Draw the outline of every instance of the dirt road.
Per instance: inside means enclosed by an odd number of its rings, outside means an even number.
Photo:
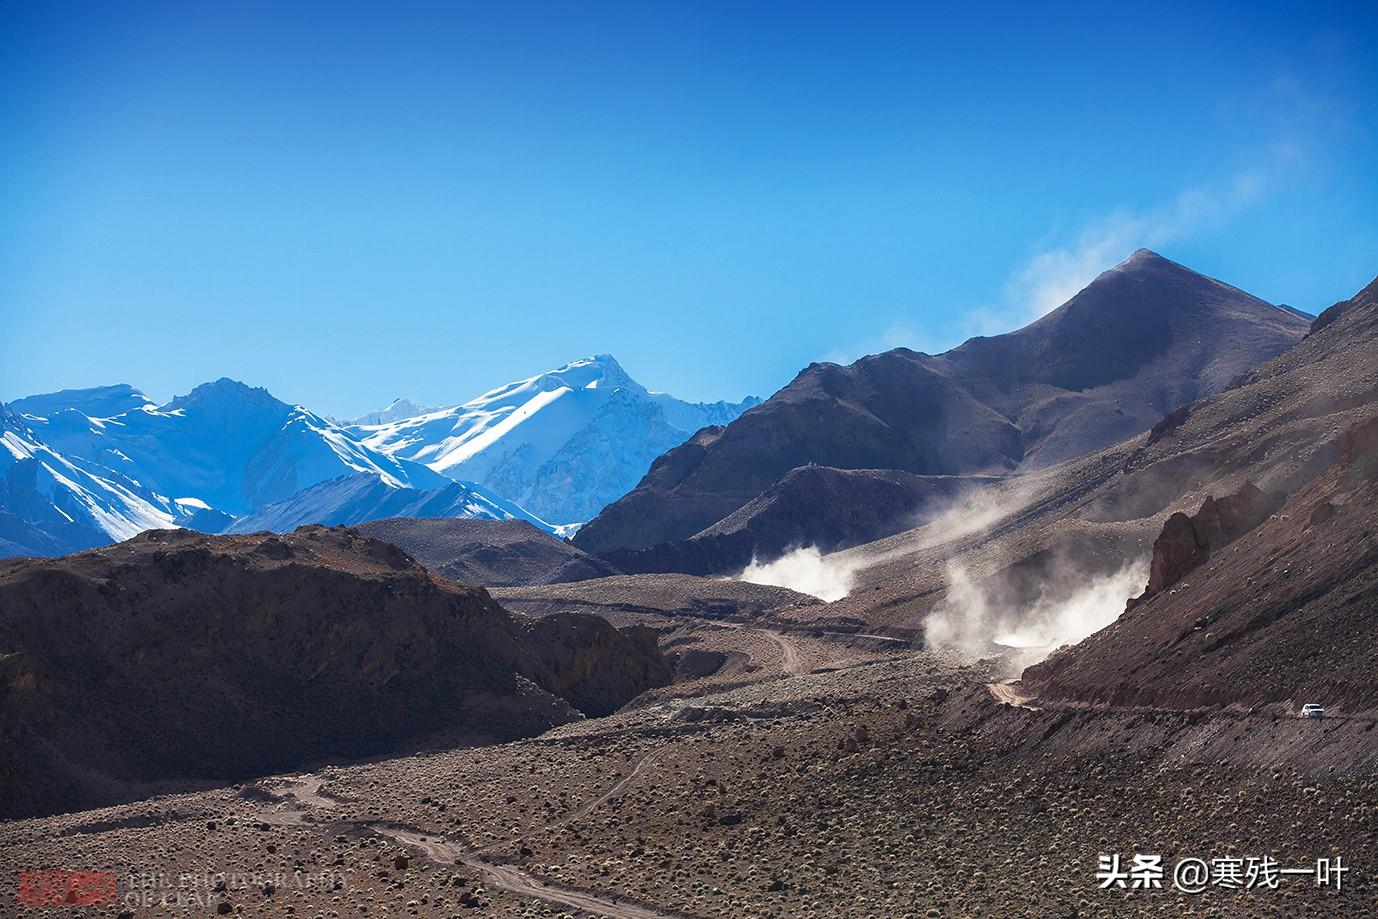
[[[798,647],[780,632],[769,630],[759,630],[769,637],[779,646],[782,656],[782,667],[785,673],[790,676],[800,676],[809,672],[803,663]]]
[[[650,768],[660,751],[656,750],[642,757],[628,774],[612,785],[602,794],[563,817],[515,836],[472,849],[415,830],[384,826],[373,826],[375,832],[417,849],[439,865],[463,864],[478,872],[489,886],[505,890],[518,896],[538,899],[592,914],[621,919],[676,919],[672,915],[641,906],[550,883],[530,876],[515,866],[485,862],[482,854],[517,842],[525,835],[562,826],[584,817],[603,804],[623,794],[628,787]]]
[[[506,891],[520,897],[533,898],[562,907],[614,919],[682,919],[677,916],[646,907],[551,883],[532,877],[513,865],[489,863],[483,859],[484,853],[517,842],[528,833],[540,832],[567,824],[586,816],[600,806],[622,795],[634,782],[651,768],[660,750],[654,750],[642,757],[629,772],[601,794],[563,817],[511,837],[473,849],[417,828],[373,821],[330,819],[330,813],[339,803],[321,794],[323,778],[313,775],[287,777],[285,781],[288,787],[275,795],[281,799],[274,809],[258,815],[261,822],[284,826],[318,826],[333,833],[342,826],[372,832],[414,849],[436,864],[450,866],[462,864],[477,872],[488,886]]]
[[[487,886],[507,891],[521,897],[533,898],[591,914],[621,919],[677,919],[669,914],[641,906],[546,882],[532,877],[515,866],[483,862],[478,850],[467,850],[461,845],[414,830],[383,826],[373,827],[379,834],[419,851],[429,860],[442,865],[462,864],[478,872]],[[494,845],[504,845],[510,839]]]

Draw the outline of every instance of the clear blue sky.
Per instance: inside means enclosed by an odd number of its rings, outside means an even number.
[[[644,384],[698,400],[770,394],[810,360],[848,358],[898,344],[939,351],[971,334],[1013,328],[1141,244],[1264,297],[1315,312],[1378,275],[1378,4],[1240,3],[1039,5],[694,2],[381,4],[7,1],[0,20],[0,398],[65,387],[129,381],[161,399],[226,374],[335,415],[362,412],[400,395],[443,404],[593,352],[612,352]]]

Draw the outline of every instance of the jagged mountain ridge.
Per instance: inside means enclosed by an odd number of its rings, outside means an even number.
[[[423,466],[372,451],[314,412],[276,399],[265,390],[222,378],[160,405],[128,384],[65,391],[22,398],[3,410],[6,479],[0,494],[0,555],[58,555],[124,540],[144,530],[182,526],[213,533],[225,530],[239,518],[254,528],[291,529],[303,523],[347,523],[409,509],[531,519],[518,507],[437,474]]]
[[[679,442],[698,426],[729,420],[756,399],[738,403],[690,403],[640,387],[610,356],[599,356],[499,388],[456,409],[430,409],[401,398],[365,419],[380,424],[346,429],[305,408],[278,400],[266,391],[222,377],[161,405],[128,384],[59,391],[16,399],[7,425],[14,430],[11,454],[25,460],[41,445],[52,493],[81,506],[99,505],[99,512],[69,515],[28,494],[23,476],[32,463],[20,463],[0,502],[0,554],[52,555],[98,546],[153,527],[188,526],[210,532],[284,531],[308,523],[349,524],[391,516],[451,516],[497,520],[525,520],[546,531],[563,531],[508,497],[522,493],[560,513],[587,514],[630,487],[659,452]],[[378,437],[382,430],[413,430],[417,412],[451,430],[459,424],[470,460],[461,463],[447,447],[437,465],[450,463],[444,476],[419,462],[362,444],[359,435]],[[459,467],[483,469],[495,487],[486,487],[457,477]],[[444,444],[409,444],[408,449],[429,459]]]
[[[189,499],[238,517],[317,483],[353,473],[368,473],[396,487],[439,488],[448,484],[445,479],[418,464],[409,463],[364,447],[331,422],[303,407],[278,400],[266,390],[221,377],[159,407],[150,401],[130,406],[140,395],[134,390],[116,404],[95,394],[112,389],[78,390],[19,400],[15,404],[33,430],[62,455],[93,463],[140,482],[145,488],[174,500]],[[81,410],[95,406],[125,409],[113,415],[91,416]]]
[[[116,539],[128,538],[146,529],[171,526],[196,514],[200,508],[174,503],[106,470],[92,470],[59,454],[41,440],[15,411],[0,402],[0,555],[52,555],[92,548]]]

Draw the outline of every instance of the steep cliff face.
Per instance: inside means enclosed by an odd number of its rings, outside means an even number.
[[[598,617],[567,614],[538,622],[509,614],[482,590],[455,585],[423,569],[401,550],[352,530],[306,527],[290,535],[208,536],[183,530],[150,532],[113,547],[56,559],[0,562],[0,735],[8,752],[0,815],[42,813],[117,800],[156,782],[229,779],[288,769],[318,760],[394,753],[421,745],[526,736],[589,714],[607,713],[670,677],[666,663],[644,634],[620,632]]]
[[[583,714],[596,717],[611,714],[642,690],[670,682],[671,669],[658,650],[656,630],[641,625],[612,630],[602,617],[585,614],[563,613],[534,621],[529,627],[531,646],[523,665],[532,679],[548,691],[568,701]]]

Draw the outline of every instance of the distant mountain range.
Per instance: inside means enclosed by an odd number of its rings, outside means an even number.
[[[557,523],[579,523],[634,485],[654,457],[687,438],[697,425],[727,422],[755,402],[696,404],[649,392],[626,375],[612,357],[600,356],[500,388],[462,405],[436,410],[401,400],[346,427],[267,392],[226,378],[207,383],[161,406],[127,384],[23,397],[0,409],[0,555],[54,555],[104,545],[148,529],[181,526],[211,532],[286,531],[307,523],[348,524],[395,516],[524,520],[550,532],[563,532]],[[540,508],[543,514],[528,512],[523,500]]]
[[[996,477],[1042,469],[1116,443],[1153,426],[1164,414],[1199,397],[1222,391],[1239,375],[1287,349],[1306,333],[1310,320],[1141,249],[1040,320],[1010,334],[975,338],[939,356],[899,349],[863,358],[848,366],[812,364],[769,400],[725,427],[706,429],[657,460],[637,487],[581,528],[574,543],[629,571],[729,572],[793,545],[815,545],[825,550],[858,544],[916,526],[962,493],[962,477],[974,487]]]
[[[762,400],[750,397],[739,403],[690,403],[663,393],[652,393],[631,378],[612,356],[603,354],[500,387],[462,404],[395,420],[399,406],[415,407],[403,400],[365,418],[380,421],[353,425],[346,429],[363,444],[380,453],[417,462],[454,479],[478,483],[516,503],[538,517],[561,525],[586,521],[632,488],[656,458],[704,427],[727,424]]]
[[[213,532],[285,531],[307,523],[350,524],[391,517],[434,517],[524,521],[559,536],[575,532],[575,545],[627,571],[728,573],[803,544],[829,550],[866,542],[917,525],[992,479],[1044,469],[1142,433],[1179,406],[1226,389],[1241,374],[1284,351],[1305,334],[1309,319],[1141,249],[1044,318],[1009,334],[977,338],[936,357],[898,348],[848,365],[812,364],[768,401],[693,403],[645,389],[608,354],[579,360],[451,406],[436,409],[404,399],[344,424],[226,378],[159,405],[127,384],[16,399],[1,415],[0,553],[52,554],[101,545],[148,528],[182,526]]]

